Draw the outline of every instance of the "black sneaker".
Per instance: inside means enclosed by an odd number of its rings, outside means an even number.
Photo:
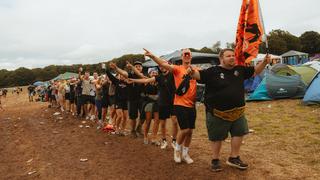
[[[226,163],[227,163],[227,165],[238,168],[239,169],[244,170],[248,168],[248,164],[246,164],[243,162],[241,160],[239,156],[238,156],[234,158],[233,157],[229,157]]]
[[[221,167],[219,159],[213,159],[211,163],[211,171],[216,172],[222,171],[222,167]]]

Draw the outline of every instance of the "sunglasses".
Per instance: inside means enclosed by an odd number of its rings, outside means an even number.
[[[187,57],[191,55],[190,52],[187,52],[183,53],[183,56]]]

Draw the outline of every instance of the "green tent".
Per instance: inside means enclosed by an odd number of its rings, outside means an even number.
[[[78,74],[76,73],[69,72],[65,72],[65,73],[59,75],[51,80],[51,81],[62,80],[66,80],[74,78],[78,78]]]
[[[284,64],[277,64],[272,67],[271,72],[277,75],[286,76],[300,75],[303,82],[308,86],[317,72],[315,69],[308,66],[291,66]]]

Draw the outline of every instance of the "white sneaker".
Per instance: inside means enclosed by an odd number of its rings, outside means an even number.
[[[87,115],[86,120],[89,120],[91,118],[88,116]]]
[[[174,150],[176,146],[176,141],[172,141],[171,145]]]
[[[181,151],[177,150],[176,149],[175,147],[174,152],[174,161],[177,163],[181,163]]]
[[[94,121],[95,119],[95,115],[92,115],[90,118],[91,121]]]
[[[189,154],[185,154],[187,155],[182,156],[182,160],[188,164],[190,164],[194,162],[190,157]]]
[[[168,145],[167,141],[163,140],[165,141],[162,141],[161,145],[161,149],[166,149],[167,145]]]

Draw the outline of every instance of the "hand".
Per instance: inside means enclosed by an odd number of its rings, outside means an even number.
[[[102,69],[106,69],[106,64],[104,63],[101,64]]]
[[[125,83],[132,84],[133,83],[132,79],[129,79],[129,78],[125,80],[127,82]]]
[[[152,59],[153,56],[154,58],[154,56],[151,52],[144,48],[142,49],[146,52],[144,52],[144,56],[146,56]]]
[[[127,64],[126,65],[128,69],[132,69],[133,67],[133,65],[128,61],[126,61]]]
[[[268,64],[271,62],[271,56],[268,54],[267,54],[264,59],[264,61],[267,65]]]
[[[116,69],[117,67],[118,66],[114,63],[112,62],[111,61],[109,65],[111,69]]]
[[[187,73],[188,75],[192,75],[194,71],[193,67],[190,65],[187,69]]]

